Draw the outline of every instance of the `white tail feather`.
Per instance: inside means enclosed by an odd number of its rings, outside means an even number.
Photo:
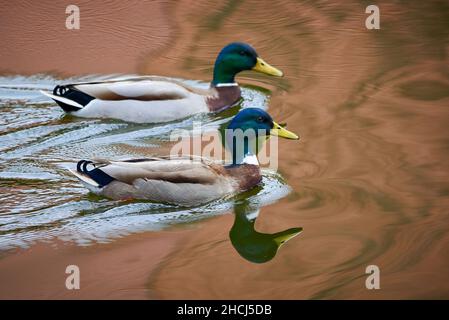
[[[89,177],[76,171],[76,170],[69,169],[69,171],[79,179],[85,186],[87,188],[91,191],[95,193],[96,193],[100,192],[101,188],[98,183]]]
[[[40,91],[41,93],[46,96],[52,98],[50,99],[56,100],[69,105],[73,106],[77,108],[82,109],[83,107],[82,105],[70,99],[59,96],[54,95],[48,92],[41,90]]]

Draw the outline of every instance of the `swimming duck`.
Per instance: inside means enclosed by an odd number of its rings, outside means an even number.
[[[231,151],[242,155],[233,158],[232,163],[226,165],[203,158],[187,157],[168,157],[136,159],[120,161],[99,161],[95,162],[82,160],[77,165],[77,169],[71,171],[89,190],[97,194],[113,199],[140,199],[186,206],[194,206],[249,190],[259,184],[262,178],[257,157],[253,150],[253,140],[272,135],[290,139],[299,139],[297,135],[289,131],[275,122],[268,113],[261,109],[255,108],[247,108],[240,111],[229,123],[227,132],[229,138],[235,140]],[[243,132],[246,136],[235,134],[236,132]]]
[[[273,259],[281,246],[286,242],[302,232],[303,228],[291,228],[271,234],[265,233],[261,233],[255,230],[254,225],[260,210],[259,208],[251,208],[251,207],[246,199],[241,203],[236,203],[234,207],[234,212],[235,216],[233,225],[229,233],[230,239],[233,246],[242,257],[251,262],[256,263],[264,263]]]
[[[56,86],[52,93],[40,91],[45,95],[51,98],[65,111],[76,116],[91,118],[111,118],[138,123],[151,123],[166,122],[187,117],[193,114],[205,112],[217,112],[235,105],[241,100],[241,92],[239,86],[235,81],[235,76],[240,72],[246,70],[252,70],[275,76],[283,76],[282,72],[265,62],[250,45],[243,43],[231,43],[224,47],[219,54],[215,62],[213,78],[209,89],[201,89],[192,87],[180,81],[165,77],[147,76],[96,82],[76,83]]]

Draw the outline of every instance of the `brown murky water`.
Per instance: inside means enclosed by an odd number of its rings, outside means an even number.
[[[381,13],[381,30],[366,30],[365,23],[367,1],[230,1],[217,3],[208,1],[109,1],[107,6],[80,0],[81,29],[75,32],[64,29],[66,3],[18,1],[11,5],[0,3],[1,36],[0,59],[1,80],[0,237],[2,256],[0,263],[0,297],[220,298],[334,299],[339,298],[449,298],[449,67],[449,6],[447,1],[376,1]],[[263,187],[238,199],[251,201],[250,211],[260,210],[254,229],[269,234],[295,227],[303,227],[302,233],[282,246],[272,261],[256,264],[245,258],[245,247],[254,240],[252,226],[244,221],[235,228],[250,235],[244,239],[229,238],[229,231],[238,217],[233,214],[233,203],[219,203],[189,211],[137,203],[125,204],[92,197],[64,170],[80,157],[156,154],[167,150],[167,130],[191,125],[191,120],[163,126],[147,126],[63,117],[61,111],[38,94],[36,89],[52,87],[59,77],[92,78],[91,74],[134,73],[166,75],[179,78],[209,81],[216,52],[226,43],[237,40],[251,43],[265,59],[285,72],[281,80],[247,72],[240,76],[246,104],[261,106],[304,138],[298,143],[280,141],[279,175],[267,173]],[[83,280],[80,292],[64,290],[64,267],[69,264],[80,264]],[[365,268],[373,263],[381,269],[381,290],[365,289]],[[217,126],[233,114],[202,119]]]

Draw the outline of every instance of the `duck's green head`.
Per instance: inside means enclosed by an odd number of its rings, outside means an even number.
[[[255,155],[259,149],[258,143],[260,138],[265,138],[272,135],[290,139],[298,140],[300,138],[296,134],[288,130],[276,123],[266,111],[258,108],[245,108],[238,113],[232,120],[228,126],[226,132],[226,142],[233,155],[233,164],[239,164],[248,153]]]
[[[270,75],[279,76],[283,76],[283,72],[271,66],[258,56],[257,52],[249,45],[244,43],[235,42],[228,45],[221,50],[215,62],[214,72],[214,76],[212,84],[215,85],[226,83],[234,83],[235,75],[241,71],[252,70]]]
[[[232,119],[227,128],[231,130],[231,131],[235,131],[239,129],[245,132],[249,130],[254,131],[257,136],[264,135],[266,136],[273,135],[289,139],[293,139],[297,140],[300,138],[294,133],[289,131],[275,122],[269,114],[265,110],[258,108],[244,108]]]

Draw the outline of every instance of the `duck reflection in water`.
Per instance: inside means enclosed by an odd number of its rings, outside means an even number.
[[[260,211],[260,208],[256,208],[247,201],[245,200],[241,202],[237,202],[234,206],[234,215],[235,213],[234,223],[229,233],[230,239],[233,246],[240,255],[245,259],[254,263],[264,263],[272,260],[275,256],[279,248],[286,242],[302,232],[302,228],[291,228],[271,234],[265,233],[261,233],[255,230],[254,225]]]

